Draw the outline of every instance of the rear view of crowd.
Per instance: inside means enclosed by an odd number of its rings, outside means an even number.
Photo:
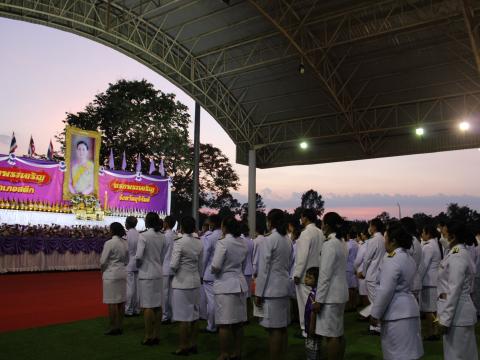
[[[423,341],[436,341],[442,339],[445,359],[478,359],[474,325],[480,312],[480,234],[471,234],[462,221],[454,220],[417,229],[413,219],[406,218],[386,224],[373,218],[365,229],[351,229],[338,213],[328,212],[320,222],[314,209],[304,209],[301,214],[301,226],[282,210],[274,209],[267,214],[266,223],[258,220],[252,239],[247,225],[232,217],[209,216],[201,231],[195,229],[195,220],[187,216],[180,221],[178,233],[174,231],[176,221],[168,215],[163,221],[153,212],[145,217],[146,232],[137,233],[135,217],[127,217],[125,225],[113,223],[110,228],[112,239],[106,242],[101,258],[104,302],[109,305],[110,326],[105,335],[120,335],[123,331],[123,316],[137,316],[142,310],[145,323],[145,335],[141,344],[148,346],[158,345],[161,324],[176,322],[179,327],[179,345],[174,354],[180,356],[194,355],[200,351],[197,343],[198,319],[206,319],[206,328],[199,331],[219,334],[219,360],[242,358],[243,326],[255,316],[268,332],[270,359],[284,359],[288,357],[287,326],[298,316],[300,337],[305,338],[306,359],[343,359],[345,354],[344,311],[361,310],[359,315],[370,322],[369,329],[371,335],[380,334],[384,359],[419,359],[423,354]],[[421,314],[424,318],[422,331]]]

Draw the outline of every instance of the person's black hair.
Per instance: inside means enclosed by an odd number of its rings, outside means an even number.
[[[315,284],[318,280],[319,274],[319,267],[311,267],[307,269],[306,274],[313,276],[315,279]]]
[[[374,218],[369,221],[369,224],[373,225],[376,228],[377,232],[383,233],[385,229],[385,225],[384,224],[381,220],[382,219],[376,218]]]
[[[446,223],[447,228],[449,236],[454,235],[457,243],[469,245],[473,245],[475,239],[472,233],[468,229],[465,222],[455,219],[456,220],[451,220]]]
[[[416,224],[413,218],[409,217],[403,217],[400,221],[405,230],[413,236],[417,237],[418,239],[418,233]]]
[[[342,233],[342,229],[344,221],[343,219],[338,213],[334,212],[327,212],[323,217],[323,223],[329,226],[330,230],[333,232],[335,232],[338,239],[341,239]]]
[[[117,222],[113,222],[110,226],[110,233],[114,236],[122,237],[126,235],[126,233],[125,229],[121,223]]]
[[[411,234],[407,231],[400,221],[393,221],[388,224],[386,231],[388,235],[390,242],[393,242],[399,246],[405,249],[411,249],[413,242],[413,238]]]
[[[428,225],[424,225],[422,230],[432,238],[436,238],[438,240],[440,237],[440,235],[435,226],[432,225],[434,224],[426,224]],[[441,258],[442,260],[444,256],[443,251],[443,247],[439,241],[437,241],[437,244],[440,250]]]
[[[282,210],[278,209],[273,209],[268,212],[267,218],[270,223],[272,229],[276,229],[276,231],[280,234],[284,236],[287,234],[287,222],[285,218],[285,214]]]
[[[163,226],[163,222],[160,218],[158,214],[154,212],[148,212],[145,218],[145,226],[148,230],[148,228],[153,228],[155,232],[159,232],[161,231]]]
[[[350,239],[354,239],[356,238],[358,234],[355,228],[351,228],[348,232],[348,238]]]
[[[266,222],[266,218],[263,213],[262,215],[257,214],[256,217],[256,225],[255,229],[256,233],[261,234],[259,235],[264,235],[267,229]]]
[[[125,225],[127,229],[134,229],[136,226],[138,222],[137,218],[134,216],[128,216],[125,221]]]
[[[208,216],[209,223],[214,227],[212,228],[217,229],[221,227],[222,219],[219,215],[215,214]]]
[[[176,221],[174,217],[170,215],[169,215],[164,218],[164,222],[171,230],[175,225]]]
[[[193,217],[189,216],[186,216],[182,218],[181,223],[181,231],[186,234],[190,234],[194,233],[195,229],[195,220]]]
[[[250,230],[247,222],[246,221],[242,221],[240,224],[240,228],[241,234],[245,236],[249,236],[249,232]]]
[[[76,147],[78,150],[79,145],[83,144],[86,148],[88,150],[89,150],[89,146],[88,145],[85,141],[81,140],[82,141],[77,142]]]
[[[232,216],[228,216],[223,219],[222,224],[222,225],[225,229],[227,234],[230,234],[235,237],[239,237],[242,233],[241,225],[238,220],[237,220]]]
[[[318,219],[317,214],[315,209],[309,208],[303,208],[301,212],[301,216],[307,218],[311,223],[315,223]]]

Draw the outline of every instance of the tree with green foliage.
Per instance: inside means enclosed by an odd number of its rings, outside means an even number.
[[[262,196],[257,193],[255,194],[256,198],[255,204],[256,208],[256,213],[265,213],[266,207],[266,205],[264,204]],[[240,214],[243,221],[247,221],[248,219],[248,202],[242,204]]]
[[[321,217],[325,209],[324,208],[324,200],[322,199],[322,195],[312,189],[311,189],[306,192],[302,194],[300,208],[307,209],[315,209],[317,213],[317,216]]]

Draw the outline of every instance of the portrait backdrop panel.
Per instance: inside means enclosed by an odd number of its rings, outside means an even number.
[[[67,126],[66,131],[66,142],[65,155],[66,171],[63,186],[63,198],[68,201],[74,194],[95,195],[98,199],[99,193],[98,175],[99,169],[99,160],[101,141],[101,136],[100,132],[83,130],[72,126]]]

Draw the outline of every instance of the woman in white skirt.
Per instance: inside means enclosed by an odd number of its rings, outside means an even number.
[[[158,334],[162,316],[162,304],[163,276],[162,267],[165,254],[165,236],[161,231],[163,226],[163,222],[155,212],[149,212],[145,218],[145,226],[148,230],[140,234],[139,240],[137,246],[136,260],[138,271],[138,288],[140,301],[140,305],[144,310],[145,335],[142,344],[150,346],[159,344]]]
[[[203,246],[202,242],[198,237],[194,236],[195,228],[195,221],[192,217],[188,216],[181,219],[181,228],[182,236],[174,240],[170,266],[174,276],[172,280],[172,315],[173,321],[179,322],[179,338],[180,336],[179,348],[172,354],[183,356],[198,353],[197,344],[197,332],[196,323],[199,318],[200,302],[200,291],[201,283],[200,274],[203,270]]]
[[[420,311],[425,314],[425,341],[432,341],[439,340],[438,329],[435,323],[437,306],[437,299],[438,295],[437,290],[439,265],[442,258],[442,247],[437,240],[439,235],[435,227],[431,225],[428,225],[423,228],[421,235],[422,243],[422,260],[423,264],[420,268],[420,278],[422,282],[422,290],[420,298]]]
[[[367,247],[366,241],[368,240],[368,232],[365,228],[365,230],[360,231],[357,237],[358,249],[356,257],[354,262],[354,266],[358,282],[358,291],[360,299],[360,305],[363,307],[369,305],[368,295],[366,287],[366,282],[364,278],[361,278],[357,275],[362,271],[364,259]]]
[[[288,341],[287,327],[289,322],[289,294],[290,286],[289,271],[292,248],[291,243],[287,236],[287,224],[284,212],[279,209],[272,209],[267,216],[267,226],[271,233],[262,242],[261,250],[259,254],[258,265],[258,274],[256,279],[255,294],[255,299],[256,305],[263,308],[263,316],[259,324],[269,330],[269,344],[270,360],[285,359]]]
[[[344,315],[345,305],[349,298],[346,272],[347,268],[347,258],[348,254],[345,243],[339,239],[344,220],[336,212],[330,212],[324,215],[322,222],[322,230],[326,238],[323,244],[320,259],[319,273],[317,289],[313,310],[317,315],[316,326],[315,333],[321,337],[326,339],[327,355],[327,359],[332,360],[343,359],[345,350],[344,331]]]
[[[398,221],[389,225],[385,233],[385,247],[387,252],[380,267],[376,290],[376,294],[371,311],[371,322],[375,327],[381,320],[381,341],[384,360],[408,360],[419,359],[423,354],[423,348],[420,327],[420,314],[418,304],[411,290],[417,266],[412,256],[406,252],[412,247],[413,238]]]
[[[356,240],[357,234],[355,230],[351,229],[348,234],[347,251],[348,249],[347,266],[346,274],[347,276],[347,282],[349,295],[349,299],[347,305],[347,311],[354,311],[357,309],[358,301],[358,281],[354,264],[358,251],[359,246]]]
[[[476,310],[471,297],[475,273],[475,266],[465,245],[474,239],[467,231],[464,222],[452,221],[446,224],[447,238],[450,250],[441,262],[438,277],[438,294],[437,311],[440,332],[443,336],[444,360],[478,360],[477,344],[475,334]]]
[[[128,246],[126,240],[122,238],[126,235],[124,227],[119,222],[115,222],[110,225],[110,231],[113,238],[105,242],[100,261],[103,283],[103,302],[108,305],[109,311],[110,327],[105,333],[105,335],[120,335],[122,332],[122,328],[124,309],[124,304],[126,300],[126,283],[127,275],[126,266],[128,263]]]
[[[248,285],[244,276],[243,271],[247,258],[247,254],[249,250],[247,245],[241,237],[241,230],[239,222],[233,217],[227,217],[222,222],[222,230],[224,237],[217,242],[212,262],[211,269],[216,276],[214,283],[215,305],[215,317],[216,323],[219,327],[220,349],[221,353],[218,360],[237,359],[241,359],[241,352],[243,333],[243,323],[247,321],[247,313],[246,302],[248,291]],[[234,345],[234,349],[230,349],[229,343]]]

